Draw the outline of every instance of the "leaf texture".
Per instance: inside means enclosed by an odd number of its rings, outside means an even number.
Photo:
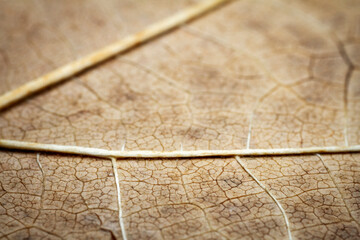
[[[225,5],[195,20],[76,76],[62,84],[57,85],[0,112],[0,138],[36,142],[112,149],[172,151],[259,148],[273,148],[360,145],[360,1],[333,1],[237,0]],[[0,150],[0,238],[9,239],[290,239],[360,239],[360,154],[330,154],[295,156],[241,158],[239,162],[234,157],[187,159],[122,159],[113,164],[111,160],[67,155]],[[168,16],[196,1],[143,0],[139,1],[31,1],[0,1],[0,92],[4,93],[32,79]]]

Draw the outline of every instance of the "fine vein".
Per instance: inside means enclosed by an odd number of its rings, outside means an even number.
[[[249,120],[248,136],[247,139],[246,149],[250,149],[251,134],[252,132],[252,124],[254,113],[252,113]]]
[[[125,226],[123,221],[121,203],[121,196],[119,180],[117,169],[117,163],[115,158],[111,158],[114,174],[116,187],[117,191],[118,207],[118,212],[119,222],[122,234],[122,236],[123,240],[127,240],[127,234],[126,236]]]
[[[43,209],[43,200],[45,192],[45,186],[46,176],[41,163],[40,160],[40,153],[37,153],[36,157],[36,161],[41,172],[42,178],[42,189],[40,199],[40,209]],[[35,223],[38,218],[40,214],[40,210],[39,212],[35,218],[34,217],[33,223]]]
[[[38,165],[42,175],[42,185],[41,200],[41,207],[42,209],[43,196],[45,192],[45,181],[46,176],[41,163],[40,160],[40,153],[37,153],[36,161]]]
[[[360,145],[346,146],[339,147],[339,146],[318,147],[298,148],[259,149],[243,149],[221,150],[202,150],[182,151],[184,150],[176,151],[147,151],[141,150],[127,151],[111,150],[96,148],[50,144],[46,144],[11,140],[0,139],[0,148],[20,150],[37,151],[72,154],[98,157],[111,158],[113,157],[118,158],[182,158],[205,157],[209,157],[244,156],[268,156],[291,155],[308,154],[331,153],[343,153],[360,152]]]
[[[282,213],[282,214],[284,218],[288,234],[289,238],[289,240],[292,240],[292,237],[290,229],[290,224],[287,216],[285,211],[280,203],[270,191],[254,176],[242,163],[239,156],[235,156],[235,158],[239,164],[254,180],[274,201]]]
[[[343,194],[339,185],[335,179],[329,168],[320,154],[316,154],[316,155],[320,160],[325,168],[332,181],[339,192],[340,195],[344,204],[344,205],[348,212],[350,216],[359,227],[360,227],[360,224],[353,215],[347,204],[345,200],[344,194]]]
[[[348,69],[346,73],[344,85],[344,92],[343,96],[344,100],[344,111],[345,117],[344,136],[345,144],[347,147],[348,143],[348,131],[349,113],[348,115],[349,109],[348,110],[349,101],[348,97],[349,91],[349,87],[352,74],[353,74],[354,66],[349,58],[343,45],[339,42],[337,43],[339,51],[339,52],[342,58],[348,67]]]

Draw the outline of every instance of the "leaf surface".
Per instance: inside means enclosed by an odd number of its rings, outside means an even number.
[[[239,0],[230,3],[194,21],[110,60],[0,112],[0,138],[119,150],[125,145],[126,150],[156,150],[160,151],[185,150],[302,147],[360,145],[360,7],[359,1],[291,1]],[[285,216],[289,221],[292,239],[356,239],[360,237],[360,154],[342,154],[241,158],[241,164],[234,158],[211,158],[168,160],[128,159],[117,161],[117,180],[110,160],[57,154],[22,152],[0,150],[0,237],[6,239],[40,238],[51,239],[133,239],[289,239]],[[131,33],[135,32],[195,2],[154,0],[93,1],[0,1],[0,92],[4,93],[30,80]],[[126,232],[122,231],[119,222],[118,196],[115,181],[120,185],[122,218]]]

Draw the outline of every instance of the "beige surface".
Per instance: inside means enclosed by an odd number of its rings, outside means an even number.
[[[198,20],[88,71],[67,82],[28,99],[0,113],[0,138],[120,150],[125,142],[128,150],[191,150],[217,150],[252,148],[276,148],[360,145],[360,49],[360,7],[358,1],[258,1],[238,0]],[[123,221],[128,239],[288,239],[283,213],[268,192],[280,203],[289,221],[293,239],[359,239],[360,203],[360,154],[314,156],[241,158],[244,166],[266,188],[267,192],[232,158],[185,159],[176,161],[164,160],[126,160],[117,162]],[[118,214],[118,199],[111,160],[41,153],[37,162],[37,153],[0,151],[0,237],[14,239],[27,237],[40,238],[122,238]],[[172,14],[195,1],[130,0],[126,1],[38,1],[0,1],[0,89],[3,93],[70,61],[89,53],[128,34],[141,30],[149,24]]]
[[[200,17],[206,13],[230,1],[227,0],[206,0],[190,6],[181,10],[165,19],[162,19],[146,27],[142,30],[136,33],[130,34],[116,41],[85,56],[81,57],[51,71],[43,76],[36,78],[12,90],[8,91],[4,94],[0,96],[0,110],[4,109],[24,99],[62,82],[76,75],[78,75],[92,67],[95,67],[101,63],[114,57],[120,54],[130,50],[137,46],[149,41],[184,24],[189,23],[190,21]]]

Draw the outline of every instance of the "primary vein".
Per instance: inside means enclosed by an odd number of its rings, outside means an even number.
[[[242,149],[220,150],[211,150],[171,151],[159,151],[137,150],[129,151],[115,150],[111,150],[96,148],[76,146],[72,146],[52,144],[47,144],[28,142],[12,140],[0,139],[0,148],[20,150],[37,151],[71,154],[99,157],[110,158],[114,157],[117,158],[183,158],[206,157],[218,157],[241,156],[266,156],[289,155],[311,154],[328,153],[343,153],[360,152],[360,145],[346,146],[309,147],[307,148],[289,148],[267,149]]]

